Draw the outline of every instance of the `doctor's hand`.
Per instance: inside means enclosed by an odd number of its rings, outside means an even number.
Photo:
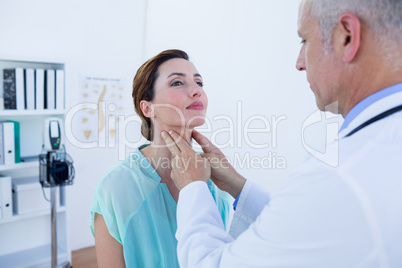
[[[240,193],[246,181],[246,179],[239,174],[233,167],[223,153],[215,146],[204,136],[197,131],[193,129],[192,135],[194,139],[202,148],[204,152],[202,155],[205,158],[210,162],[212,175],[211,178],[213,181],[220,189],[225,191],[232,195],[235,200]]]
[[[174,131],[169,131],[169,133],[162,131],[161,135],[173,156],[172,162],[172,166],[171,177],[175,184],[178,189],[180,190],[190,183],[196,181],[201,181],[208,182],[211,175],[211,168],[209,162],[194,151],[186,141]]]

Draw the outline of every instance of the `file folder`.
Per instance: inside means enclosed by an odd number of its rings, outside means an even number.
[[[14,127],[14,123],[10,122],[4,122],[3,120],[2,124],[3,130],[3,145],[4,159],[4,163],[5,165],[14,164],[15,162],[15,142]]]
[[[11,176],[3,176],[5,177],[0,177],[0,194],[1,202],[0,200],[2,216],[3,219],[12,217],[13,210],[12,203],[12,187]]]

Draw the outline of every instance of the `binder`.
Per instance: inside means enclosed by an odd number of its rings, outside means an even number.
[[[16,88],[15,73],[15,69],[4,69],[3,72],[3,91],[4,109],[16,109]]]
[[[4,165],[4,155],[3,138],[3,126],[0,122],[0,165]],[[1,203],[0,206],[1,208]],[[0,214],[1,216],[1,211]]]
[[[61,110],[65,109],[64,108],[64,90],[65,92],[64,83],[64,70],[56,70],[56,109]]]
[[[2,210],[3,212],[2,203],[2,186],[0,182],[0,221],[3,217],[2,213],[3,214]]]
[[[55,70],[49,69],[47,70],[46,71],[46,97],[45,95],[46,103],[46,108],[50,110],[54,110],[55,108]]]
[[[45,86],[44,82],[45,80],[44,69],[36,69],[35,72],[35,90],[36,94],[35,99],[36,103],[35,104],[35,108],[38,110],[42,110],[45,108],[44,101]]]
[[[14,138],[15,140],[14,133],[14,123],[12,122],[8,122],[4,121],[2,122],[3,132],[3,139],[4,163],[5,165],[14,164],[15,162],[15,145]]]
[[[14,145],[15,159],[15,163],[20,163],[21,161],[20,144],[20,123],[17,121],[7,120],[7,122],[12,122],[14,125]]]
[[[0,193],[2,216],[3,219],[12,217],[13,208],[12,207],[12,186],[11,177],[9,176],[3,176],[5,177],[0,177]]]
[[[24,74],[23,68],[16,68],[12,69],[3,69],[3,91],[4,105],[4,109],[12,109],[23,110],[25,109]]]
[[[35,108],[35,84],[34,69],[28,68],[24,70],[25,86],[25,105],[26,109],[30,110],[34,110]]]

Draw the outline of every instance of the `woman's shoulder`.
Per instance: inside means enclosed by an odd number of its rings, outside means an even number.
[[[139,163],[132,154],[129,157],[109,168],[99,182],[96,190],[98,195],[113,197],[114,199],[121,200],[124,202],[133,202],[140,205],[152,192],[159,185],[146,170],[142,169]]]
[[[94,213],[102,214],[102,215],[108,227],[109,232],[121,243],[125,236],[127,223],[133,215],[139,211],[147,199],[156,188],[158,184],[153,180],[151,176],[140,167],[130,154],[128,158],[111,166],[105,173],[98,183],[92,198],[91,207],[91,228],[93,232],[94,220]]]

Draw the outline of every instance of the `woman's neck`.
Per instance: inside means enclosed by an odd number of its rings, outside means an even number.
[[[192,133],[193,129],[181,129],[183,128],[177,129],[172,128],[170,129],[161,129],[155,128],[154,131],[153,140],[149,146],[142,151],[144,152],[146,157],[155,161],[156,161],[162,158],[163,159],[171,159],[172,155],[167,146],[165,142],[162,138],[160,134],[161,134],[162,130],[167,131],[172,130],[177,132],[184,140],[186,142],[191,146],[192,144]]]
[[[176,202],[178,201],[179,191],[171,179],[170,175],[171,171],[170,162],[173,157],[166,145],[160,134],[162,130],[160,129],[154,129],[154,135],[153,140],[150,145],[145,148],[141,150],[142,154],[146,157],[160,177],[161,179],[161,183],[165,183],[167,186],[171,195]],[[191,147],[192,133],[192,129],[184,129],[186,130],[177,129],[171,128],[173,129],[167,129],[164,131],[175,130]]]

